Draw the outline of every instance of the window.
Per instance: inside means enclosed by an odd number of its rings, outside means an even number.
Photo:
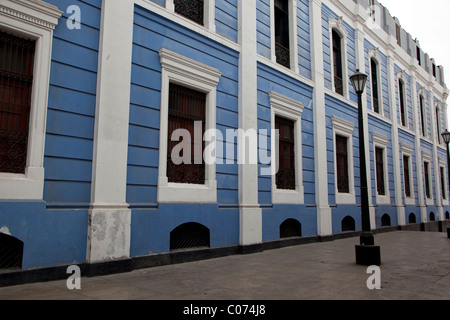
[[[160,126],[160,140],[158,182],[158,202],[204,202],[209,203],[217,201],[217,192],[216,169],[215,163],[199,161],[195,156],[190,155],[189,159],[194,159],[194,165],[187,164],[179,167],[173,166],[171,156],[174,147],[171,142],[173,130],[177,128],[183,128],[190,132],[198,130],[196,134],[200,136],[202,132],[215,129],[216,121],[216,90],[221,74],[218,70],[164,48],[159,51],[162,70]],[[202,150],[214,142],[204,142],[202,136],[202,142],[189,143],[180,155],[198,148]]]
[[[354,169],[353,160],[353,138],[354,124],[350,122],[334,116],[333,115],[332,120],[334,139],[334,151],[335,187],[336,203],[345,204],[355,203]]]
[[[406,155],[404,155],[403,158],[403,169],[404,181],[405,195],[406,197],[410,197],[412,196],[411,189],[411,183],[410,164],[410,157]]]
[[[435,110],[436,118],[436,122],[437,138],[439,145],[441,142],[441,136],[440,119],[440,111],[439,107],[436,107]]]
[[[206,94],[171,83],[169,89],[168,143],[167,164],[167,175],[169,183],[205,184],[205,164],[202,157],[204,148],[204,143],[202,138],[199,143],[196,138],[201,132],[201,137],[203,137],[205,126],[205,110]],[[184,129],[189,135],[190,139],[180,142],[171,140],[174,132],[179,129]],[[171,152],[181,144],[181,150],[177,150],[183,154],[176,154],[184,161],[181,163],[175,163]],[[195,133],[198,127],[200,132],[196,132]]]
[[[2,168],[0,170],[0,199],[19,200],[42,200],[44,185],[44,152],[49,84],[53,31],[62,13],[57,7],[40,0],[31,1],[21,0],[2,0],[0,14],[0,30],[1,34],[0,55],[0,131],[0,160]]]
[[[378,72],[378,65],[376,61],[372,57],[371,62],[371,70],[372,90],[372,95],[373,111],[380,114],[379,95]]]
[[[397,43],[400,47],[401,45],[401,29],[399,24],[396,24],[396,35]]]
[[[440,169],[440,177],[441,187],[442,197],[445,201],[447,199],[446,190],[445,174],[445,170],[444,167],[441,166]]]
[[[0,32],[0,172],[25,174],[28,144],[31,92],[33,80],[33,74],[35,41]]]
[[[179,14],[201,25],[205,24],[204,23],[204,0],[173,0],[174,6],[174,11]]]
[[[341,37],[336,30],[333,29],[332,34],[332,44],[333,60],[334,82],[334,88],[335,92],[341,95],[344,95],[343,71],[342,54]]]
[[[337,180],[338,192],[343,193],[350,193],[349,184],[349,174],[348,155],[348,151],[347,138],[337,135],[336,138],[336,149],[337,171]]]
[[[426,137],[426,121],[425,117],[426,115],[425,110],[424,99],[423,95],[420,95],[419,98],[420,109],[421,119],[421,130],[422,136]]]
[[[432,67],[432,69],[433,77],[436,78],[436,66],[433,62]]]
[[[289,18],[289,0],[275,0],[275,48],[276,62],[290,69],[291,62],[290,61],[290,41]]]
[[[378,147],[377,146],[375,150],[376,158],[376,173],[377,189],[378,195],[386,195],[385,184],[385,178],[384,165],[385,167],[384,160],[384,149]]]
[[[431,199],[431,188],[430,177],[430,173],[429,162],[425,161],[424,164],[424,171],[425,189],[426,197],[429,199]]]
[[[419,65],[421,65],[421,50],[417,45],[417,51],[416,49],[417,56],[417,60]]]
[[[277,189],[295,190],[296,186],[295,171],[295,156],[294,121],[277,116],[276,115],[275,122],[275,127],[279,132],[278,171],[276,175],[276,185]]]
[[[272,203],[295,204],[302,204],[304,200],[302,165],[302,141],[301,118],[304,107],[300,102],[270,90],[269,94],[271,107],[271,130],[278,129],[279,138],[277,143],[275,136],[272,136],[271,153],[271,164],[273,169],[277,167],[278,171],[272,175]]]
[[[404,82],[400,79],[398,83],[399,87],[399,93],[400,113],[400,118],[402,126],[406,127],[407,125],[406,111],[405,100],[405,89]]]

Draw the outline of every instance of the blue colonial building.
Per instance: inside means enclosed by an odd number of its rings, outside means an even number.
[[[420,43],[401,28],[400,22],[375,0],[102,0],[3,0],[0,9],[0,269],[30,269],[78,264],[93,265],[110,261],[137,261],[142,263],[181,252],[187,257],[194,249],[210,256],[250,251],[292,243],[297,239],[312,241],[361,230],[360,181],[357,97],[349,79],[358,69],[368,76],[363,102],[371,229],[395,228],[432,229],[447,222],[450,210],[447,153],[441,134],[447,126],[447,89],[442,68],[420,48]],[[178,134],[177,128],[192,135],[192,140]],[[214,162],[204,158],[212,150]],[[176,162],[174,153],[188,161]]]

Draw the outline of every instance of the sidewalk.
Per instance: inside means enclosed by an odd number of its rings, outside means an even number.
[[[446,233],[430,232],[396,231],[375,235],[376,245],[381,246],[381,290],[369,290],[366,283],[371,274],[366,273],[367,267],[355,265],[355,244],[359,243],[359,238],[350,238],[339,240],[301,245],[246,255],[236,255],[208,260],[144,269],[131,272],[92,278],[81,277],[81,290],[69,290],[66,285],[66,280],[31,284],[0,288],[0,300],[93,300],[97,299],[108,300],[114,299],[129,300],[307,300],[311,299],[330,300],[342,299],[347,300],[407,300],[411,299],[428,300],[450,300],[450,241]]]

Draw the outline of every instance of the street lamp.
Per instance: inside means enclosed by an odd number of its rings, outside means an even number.
[[[367,75],[358,71],[350,77],[351,82],[358,97],[358,115],[359,137],[360,178],[361,204],[362,232],[360,236],[360,245],[355,245],[356,263],[360,265],[381,265],[381,260],[380,247],[375,245],[374,237],[371,231],[369,206],[368,187],[366,164],[364,132],[364,123],[362,101],[362,94],[364,91],[367,79]]]
[[[443,133],[442,134],[443,139],[446,144],[447,148],[447,168],[449,179],[449,184],[450,182],[450,155],[449,150],[450,136],[450,132],[446,129],[447,130]],[[449,239],[450,237],[450,228],[447,229],[447,235]],[[449,196],[450,198],[450,195],[448,195]]]

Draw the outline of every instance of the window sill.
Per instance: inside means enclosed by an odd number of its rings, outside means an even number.
[[[0,200],[43,200],[44,168],[32,168],[28,167],[25,174],[0,173]]]
[[[168,183],[167,178],[160,178],[158,185],[158,202],[161,203],[217,203],[217,180],[211,180],[207,181],[204,185],[200,185],[176,183]]]

